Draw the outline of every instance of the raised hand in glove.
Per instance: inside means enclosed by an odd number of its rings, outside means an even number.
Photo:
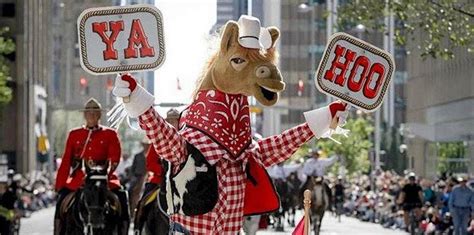
[[[114,88],[112,92],[115,96],[123,98],[129,97],[129,102],[124,102],[124,107],[127,112],[129,116],[135,118],[142,114],[152,106],[154,102],[154,97],[147,91],[137,83],[133,77],[129,74],[124,74],[122,75],[118,75],[115,80],[115,84]]]
[[[308,124],[314,135],[318,138],[324,137],[328,137],[332,134],[332,130],[338,129],[338,126],[344,125],[348,114],[349,105],[341,101],[337,101],[328,105],[328,106],[306,112],[304,114],[306,120]]]
[[[342,126],[345,124],[348,113],[348,108],[349,108],[347,104],[341,101],[334,101],[336,102],[332,102],[329,106],[329,108],[331,115],[331,119],[332,117],[330,128],[335,130],[337,126]]]

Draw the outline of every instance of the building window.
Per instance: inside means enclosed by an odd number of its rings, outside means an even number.
[[[14,18],[16,13],[15,7],[15,3],[4,3],[0,5],[1,11],[1,17],[3,17]]]
[[[302,110],[290,110],[289,113],[289,118],[288,123],[301,123],[305,121],[304,118]]]
[[[315,25],[317,28],[317,29],[321,30],[325,30],[327,25],[327,23],[326,19],[322,18],[318,19],[315,20]]]

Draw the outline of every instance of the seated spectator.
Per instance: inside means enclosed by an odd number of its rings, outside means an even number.
[[[404,229],[406,227],[404,221],[404,214],[403,210],[398,210],[400,211],[397,211],[396,217],[393,224],[392,229]]]
[[[474,218],[472,218],[470,222],[469,226],[467,230],[469,233],[474,234]]]
[[[436,228],[438,232],[442,233],[447,232],[447,234],[452,234],[448,232],[451,231],[453,231],[453,223],[451,215],[449,212],[446,212],[444,215],[442,220],[438,223],[437,228]]]

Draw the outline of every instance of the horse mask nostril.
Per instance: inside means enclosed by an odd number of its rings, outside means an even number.
[[[261,67],[257,68],[256,72],[256,76],[259,78],[265,78],[270,76],[271,74],[271,73],[270,69],[266,66],[259,66]]]

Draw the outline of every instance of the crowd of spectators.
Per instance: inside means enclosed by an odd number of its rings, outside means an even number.
[[[406,226],[403,218],[404,212],[402,208],[399,204],[398,197],[403,187],[407,182],[407,178],[392,171],[382,171],[372,176],[366,175],[356,175],[345,180],[345,195],[344,212],[349,216],[353,216],[363,221],[369,222],[378,223],[387,228],[406,230]],[[448,204],[450,195],[453,188],[458,183],[456,178],[452,176],[443,175],[434,180],[423,178],[417,178],[418,184],[422,187],[423,195],[422,215],[419,221],[419,231],[423,234],[452,234],[453,225],[453,221]],[[330,177],[331,184],[335,183],[335,177]],[[474,231],[470,228],[471,235]],[[470,188],[473,182],[471,182]]]

